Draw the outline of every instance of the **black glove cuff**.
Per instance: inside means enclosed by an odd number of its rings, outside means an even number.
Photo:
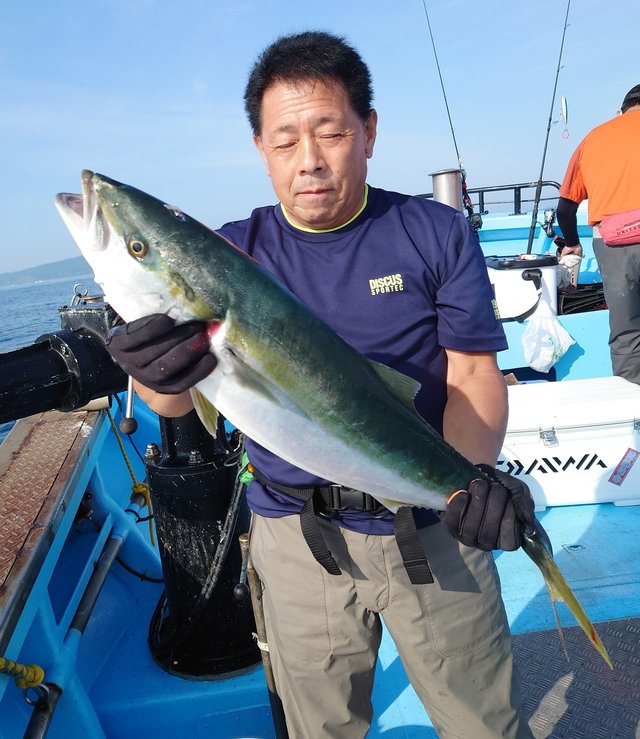
[[[482,463],[475,465],[477,469],[481,472],[490,480],[495,482],[498,481],[497,470],[493,467],[487,464]]]

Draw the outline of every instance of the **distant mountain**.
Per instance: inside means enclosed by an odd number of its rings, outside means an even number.
[[[91,274],[91,269],[83,257],[80,256],[17,271],[0,274],[0,287],[10,285],[14,285],[30,283],[58,278],[71,277],[76,277],[87,274]]]

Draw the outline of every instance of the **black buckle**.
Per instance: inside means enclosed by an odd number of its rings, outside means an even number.
[[[366,493],[362,493],[363,499],[363,510],[370,513],[386,512],[388,510],[372,496]]]
[[[342,511],[349,509],[364,511],[377,518],[385,516],[388,510],[372,496],[359,490],[345,487],[335,484],[329,486],[316,488],[316,510],[319,515],[328,518],[338,518]]]
[[[336,484],[332,484],[328,487],[329,497],[329,501],[327,507],[335,511],[343,510],[342,501],[342,487]]]

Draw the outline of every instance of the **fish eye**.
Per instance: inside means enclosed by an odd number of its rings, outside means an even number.
[[[148,252],[148,245],[144,239],[139,236],[133,236],[128,239],[127,246],[128,252],[134,257],[141,260]]]

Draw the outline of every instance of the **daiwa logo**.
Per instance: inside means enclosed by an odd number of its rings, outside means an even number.
[[[376,278],[369,279],[369,284],[372,296],[384,293],[403,291],[403,279],[401,274],[394,274]]]
[[[516,459],[512,460],[498,459],[497,468],[506,473],[514,476],[529,475],[535,472],[548,473],[561,473],[571,469],[586,471],[594,467],[599,467],[606,470],[608,466],[596,453],[588,453],[578,458],[571,456],[566,459],[562,459],[558,457],[542,457],[526,463]]]

